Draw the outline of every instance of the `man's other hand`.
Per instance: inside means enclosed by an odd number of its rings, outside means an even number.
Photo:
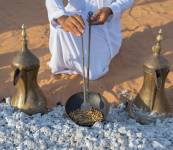
[[[75,35],[78,36],[82,35],[84,31],[85,25],[85,24],[81,16],[75,15],[73,16],[61,16],[61,17],[57,19],[58,25],[59,23],[65,32],[70,32]]]
[[[114,13],[112,12],[111,8],[107,7],[103,7],[103,8],[96,10],[96,11],[90,19],[92,25],[103,25],[107,20],[110,15]]]

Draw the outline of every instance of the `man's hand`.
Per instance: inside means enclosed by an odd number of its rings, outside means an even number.
[[[83,34],[85,26],[84,22],[82,18],[83,17],[77,16],[79,15],[76,15],[72,16],[63,16],[57,19],[58,24],[60,24],[65,32],[70,32],[77,36],[79,36]]]
[[[90,19],[92,25],[103,25],[107,20],[110,15],[114,13],[112,12],[111,8],[107,7],[103,7],[103,8],[97,10]]]

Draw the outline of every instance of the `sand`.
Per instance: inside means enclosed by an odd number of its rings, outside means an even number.
[[[120,52],[112,61],[110,65],[110,70],[108,74],[96,81],[91,81],[91,90],[99,92],[111,103],[117,104],[119,101],[117,97],[117,92],[127,89],[131,91],[135,95],[141,88],[143,80],[143,71],[142,66],[145,58],[151,55],[151,48],[154,42],[157,31],[162,27],[164,35],[163,46],[163,55],[169,60],[171,67],[171,72],[170,72],[166,82],[166,92],[170,102],[173,101],[173,70],[172,66],[173,62],[173,13],[172,8],[173,4],[173,0],[138,0],[133,8],[122,15],[122,21],[123,43]],[[0,3],[0,73],[0,97],[12,96],[15,90],[12,83],[13,77],[13,71],[11,67],[11,62],[13,58],[21,48],[21,32],[20,28],[23,23],[27,26],[27,30],[29,38],[29,47],[34,54],[38,56],[41,62],[41,67],[39,73],[38,80],[39,84],[47,97],[49,107],[51,107],[57,103],[60,102],[64,104],[71,95],[81,90],[81,82],[82,78],[78,75],[60,75],[55,78],[51,75],[50,69],[48,68],[47,63],[50,58],[48,46],[49,27],[47,17],[44,1],[36,0],[25,1],[21,0],[1,0]]]

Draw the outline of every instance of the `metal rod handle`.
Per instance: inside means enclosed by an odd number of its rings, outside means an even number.
[[[83,35],[81,36],[82,50],[82,61],[83,65],[82,65],[83,79],[83,87],[84,99],[84,103],[86,103],[86,86],[85,73],[85,57],[84,44]]]
[[[89,77],[90,63],[90,59],[91,45],[91,23],[90,19],[93,14],[94,13],[90,11],[89,13],[88,11],[88,21],[89,29],[88,42],[88,59],[87,72],[87,92],[89,92],[89,81],[90,75]]]

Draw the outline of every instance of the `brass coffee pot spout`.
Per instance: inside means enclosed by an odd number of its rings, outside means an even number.
[[[22,49],[13,60],[12,65],[14,69],[14,76],[13,83],[16,88],[16,92],[14,96],[12,98],[11,105],[16,108],[26,113],[31,115],[37,113],[43,113],[47,112],[46,101],[46,99],[38,85],[37,80],[37,76],[40,65],[39,59],[34,55],[32,54],[28,48],[26,31],[24,25],[22,25]]]
[[[157,37],[156,38],[156,42],[154,46],[152,48],[153,54],[145,61],[144,66],[144,80],[143,85],[141,89],[134,102],[139,108],[142,108],[147,111],[152,112],[164,113],[171,112],[171,111],[169,108],[168,101],[165,94],[165,88],[164,90],[165,81],[170,69],[168,61],[161,55],[161,43],[163,39],[162,30],[160,30]]]

